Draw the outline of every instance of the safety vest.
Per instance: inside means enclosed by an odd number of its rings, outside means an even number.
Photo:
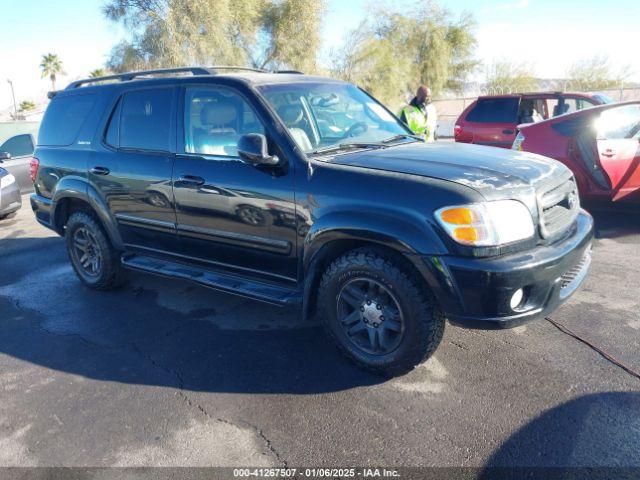
[[[409,127],[415,134],[423,137],[427,142],[431,142],[435,141],[435,131],[437,124],[437,116],[434,105],[430,104],[426,106],[426,114],[418,107],[411,105],[406,106],[401,112],[401,117],[404,112],[404,116]]]

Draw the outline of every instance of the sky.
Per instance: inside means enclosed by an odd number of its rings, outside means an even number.
[[[633,81],[640,81],[640,58],[637,53],[637,33],[640,22],[640,1],[636,0],[456,0],[440,0],[455,17],[464,12],[471,12],[477,21],[476,36],[478,43],[475,55],[484,65],[503,59],[515,62],[526,62],[532,65],[537,76],[543,78],[561,78],[568,67],[577,60],[600,54],[607,54],[614,66],[631,66]],[[106,20],[102,14],[103,0],[0,0],[0,17],[3,26],[0,38],[0,112],[12,105],[11,89],[7,79],[12,79],[17,103],[23,100],[42,101],[51,88],[49,80],[41,78],[39,67],[41,55],[52,52],[60,56],[66,74],[59,79],[57,89],[74,79],[87,77],[88,72],[103,65],[112,46],[125,37],[126,33],[121,27]],[[331,48],[339,48],[347,32],[358,25],[370,12],[371,0],[328,0],[328,11],[323,28],[324,51],[321,58],[327,62]],[[404,0],[386,1],[401,10],[415,3]]]

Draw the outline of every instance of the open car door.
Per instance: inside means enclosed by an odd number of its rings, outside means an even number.
[[[602,112],[596,121],[596,140],[599,159],[602,169],[608,177],[611,185],[613,201],[625,199],[633,194],[640,194],[640,104],[629,104],[608,109]]]

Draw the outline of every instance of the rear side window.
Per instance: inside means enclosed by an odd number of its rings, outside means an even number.
[[[119,148],[126,148],[157,151],[170,151],[171,116],[173,109],[174,90],[170,88],[157,88],[129,92],[124,95],[121,106],[119,132]]]
[[[19,157],[32,155],[34,148],[32,137],[30,134],[21,134],[10,138],[0,146],[0,152],[8,152],[13,157]]]
[[[95,103],[95,96],[92,94],[57,96],[53,98],[45,113],[39,133],[38,141],[39,145],[58,146],[64,146],[71,145],[75,140],[79,133],[81,128]]]
[[[474,107],[466,117],[466,121],[482,123],[516,123],[519,100],[518,98],[493,98],[489,99],[479,99]]]

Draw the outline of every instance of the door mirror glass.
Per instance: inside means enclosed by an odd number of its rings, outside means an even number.
[[[241,135],[237,143],[237,152],[239,157],[250,164],[257,165],[277,165],[279,162],[279,158],[274,155],[269,155],[268,150],[266,137],[262,134],[250,133],[248,134]]]
[[[7,152],[3,151],[1,152],[0,153],[0,161],[6,160],[10,160],[11,158],[11,154]]]

